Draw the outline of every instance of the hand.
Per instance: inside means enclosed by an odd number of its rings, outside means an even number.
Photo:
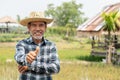
[[[31,51],[27,54],[26,59],[28,63],[32,63],[35,59],[40,50],[41,49],[37,46],[35,51]]]
[[[20,73],[24,73],[27,69],[28,71],[28,66],[20,66],[19,64],[18,69],[18,70]]]

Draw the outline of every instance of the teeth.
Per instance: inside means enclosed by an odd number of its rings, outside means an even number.
[[[41,33],[37,33],[35,34],[39,34]]]

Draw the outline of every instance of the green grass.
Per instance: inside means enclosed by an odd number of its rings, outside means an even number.
[[[13,33],[15,34],[5,33],[6,34],[2,33],[4,34],[0,33],[0,42],[15,42],[29,36],[29,35],[24,34],[20,35],[22,34],[17,34]]]
[[[13,59],[14,53],[15,53],[14,48],[11,48],[7,47],[5,51],[5,48],[0,48],[0,54],[1,58],[0,56],[0,61],[4,62],[8,59]]]
[[[59,55],[62,60],[78,60],[78,58],[76,57],[82,56],[86,56],[88,55],[84,53],[89,53],[89,51],[85,51],[80,49],[62,49],[64,50],[59,50]]]
[[[87,63],[89,62],[84,63],[79,61],[73,61],[71,62],[65,61],[61,63],[61,69],[59,74],[57,74],[53,75],[53,80],[59,80],[57,79],[62,80],[120,80],[119,73],[120,75],[120,67],[118,66],[109,65],[101,63]],[[19,75],[18,71],[17,70],[17,64],[13,62],[12,63],[8,63],[0,64],[1,65],[0,68],[0,80],[17,80]]]
[[[54,40],[57,46],[60,59],[61,63],[61,69],[59,74],[55,75],[53,75],[53,80],[120,80],[119,73],[120,75],[120,67],[118,66],[116,66],[105,64],[101,62],[102,58],[100,57],[96,57],[90,56],[91,46],[90,44],[86,44],[86,43],[88,40],[83,39],[83,42],[75,41],[69,41],[69,42],[64,40],[59,37],[58,38],[54,36],[54,39],[48,37],[48,39]],[[0,43],[0,80],[17,80],[19,75],[19,74],[17,70],[17,65],[15,61],[14,62],[15,46],[16,42],[7,42],[3,43]],[[6,61],[9,59],[13,60],[11,61],[13,62]]]

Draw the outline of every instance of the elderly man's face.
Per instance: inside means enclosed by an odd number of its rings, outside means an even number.
[[[30,33],[34,39],[42,39],[43,36],[45,31],[46,31],[46,26],[45,22],[35,21],[37,22],[32,22],[28,25],[28,29]]]

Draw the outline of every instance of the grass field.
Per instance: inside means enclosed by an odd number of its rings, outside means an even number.
[[[90,44],[86,44],[84,41],[83,43],[72,41],[73,42],[68,42],[64,40],[60,39],[56,39],[55,41],[57,46],[60,59],[61,63],[61,70],[59,74],[55,75],[53,75],[53,80],[120,80],[119,73],[120,75],[120,67],[118,66],[109,65],[101,62],[102,58],[98,57],[93,57],[88,55],[90,55]],[[11,43],[4,42],[6,43],[0,43],[0,80],[17,80],[19,74],[17,70],[17,65],[14,60],[15,46],[16,42],[9,42]]]

